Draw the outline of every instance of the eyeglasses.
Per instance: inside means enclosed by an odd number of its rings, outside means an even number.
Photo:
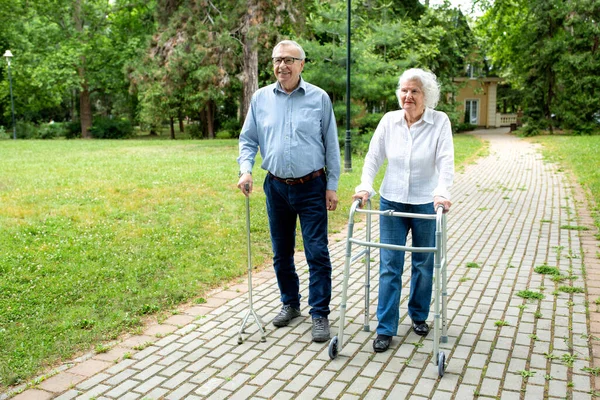
[[[297,60],[302,60],[301,58],[289,57],[283,57],[285,58],[279,57],[273,57],[272,60],[273,65],[275,66],[279,65],[282,61],[287,65],[291,65]]]

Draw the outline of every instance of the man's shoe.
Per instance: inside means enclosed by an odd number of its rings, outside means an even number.
[[[413,331],[418,335],[423,336],[427,336],[427,333],[428,335],[430,329],[426,322],[427,321],[413,321],[412,324]]]
[[[379,335],[379,333],[373,343],[373,347],[375,352],[385,352],[389,347],[391,343],[392,339],[392,337],[387,335]]]
[[[279,327],[284,327],[288,325],[292,319],[302,316],[300,310],[294,308],[289,305],[284,305],[278,315],[272,321],[274,326]]]
[[[324,342],[330,340],[330,331],[328,319],[325,317],[314,317],[313,320],[312,332],[313,342]]]

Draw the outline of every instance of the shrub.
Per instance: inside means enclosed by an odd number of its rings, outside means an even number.
[[[75,120],[67,123],[65,123],[65,138],[67,139],[71,139],[80,138],[81,136],[81,124],[79,120]]]
[[[361,135],[366,134],[372,135],[377,127],[380,121],[383,116],[383,113],[374,113],[372,114],[366,114],[362,117],[357,119],[356,123],[358,130]]]
[[[201,139],[203,136],[202,130],[199,123],[191,123],[186,127],[186,131],[190,136],[193,139]]]
[[[228,139],[232,138],[232,134],[228,131],[225,131],[221,130],[216,133],[215,136],[216,139]]]
[[[340,126],[346,126],[346,118],[347,110],[346,106],[345,101],[338,101],[333,104],[334,114],[336,118],[336,123]],[[365,110],[364,106],[355,103],[351,103],[350,108],[351,125],[356,127],[356,121],[357,117],[364,114]]]
[[[53,139],[57,137],[65,136],[66,132],[66,128],[64,123],[49,123],[40,125],[34,138],[41,139]]]
[[[456,124],[456,126],[454,128],[455,133],[457,133],[475,130],[477,127],[476,125],[469,123],[458,123],[460,124]]]
[[[5,128],[2,126],[0,126],[0,140],[10,139],[11,137],[8,132],[6,132]]]
[[[366,134],[362,135],[358,134],[357,130],[354,128],[351,132],[351,153],[360,156],[365,156],[368,150],[372,134]],[[341,150],[344,151],[345,147],[345,139],[346,133],[345,128],[338,127],[338,139],[339,145]]]
[[[520,136],[529,137],[538,135],[541,133],[540,129],[537,125],[533,124],[524,124],[522,128],[518,130],[519,137]]]
[[[236,118],[226,120],[222,123],[219,132],[217,132],[216,137],[224,139],[229,138],[238,138],[241,130],[241,124]]]
[[[37,128],[32,122],[24,121],[16,121],[16,137],[19,139],[32,139],[36,137]]]
[[[130,122],[131,121],[108,118],[97,118],[93,123],[90,129],[90,133],[93,138],[100,139],[121,139],[131,137],[133,132],[133,128]]]

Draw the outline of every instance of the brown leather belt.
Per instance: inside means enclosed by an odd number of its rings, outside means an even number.
[[[286,179],[277,177],[269,172],[268,173],[272,178],[280,182],[290,185],[302,184],[310,181],[319,177],[325,173],[324,169],[320,169],[300,178],[288,178]]]

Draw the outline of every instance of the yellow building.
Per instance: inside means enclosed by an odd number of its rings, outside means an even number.
[[[460,104],[459,109],[464,117],[463,122],[467,122],[480,127],[490,128],[494,127],[509,126],[517,122],[517,114],[501,114],[497,112],[497,88],[502,79],[497,77],[456,77],[452,80],[458,84],[458,92],[456,96],[456,101]]]

